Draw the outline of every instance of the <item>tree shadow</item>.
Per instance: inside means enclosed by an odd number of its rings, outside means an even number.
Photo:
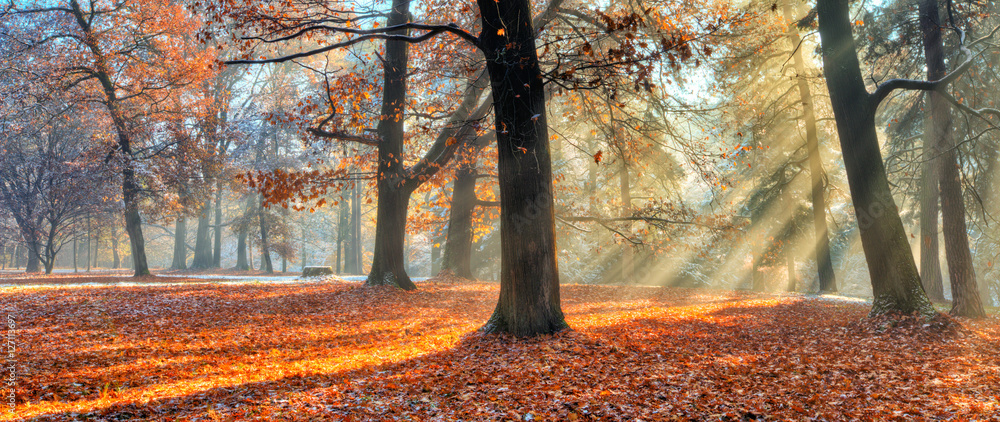
[[[717,420],[753,420],[759,417],[803,418],[792,406],[833,419],[851,419],[844,409],[869,409],[872,419],[909,409],[909,402],[893,398],[900,390],[878,387],[877,378],[888,373],[916,386],[919,376],[891,372],[902,362],[929,364],[947,359],[956,352],[946,344],[928,345],[923,349],[851,331],[850,322],[865,315],[864,306],[837,306],[805,300],[756,300],[768,296],[735,294],[712,297],[701,291],[665,291],[643,298],[628,288],[599,289],[592,298],[585,287],[565,289],[568,316],[615,317],[612,323],[528,339],[479,335],[474,329],[488,317],[495,300],[495,290],[445,288],[417,293],[372,289],[301,289],[269,286],[261,291],[226,291],[217,295],[197,294],[191,289],[173,289],[159,296],[173,300],[213,297],[199,306],[219,312],[243,311],[222,319],[191,316],[169,331],[149,331],[145,323],[121,333],[133,342],[146,335],[152,341],[127,347],[128,353],[117,362],[113,354],[78,355],[65,362],[93,362],[75,366],[78,384],[85,372],[120,364],[86,383],[133,380],[131,371],[142,370],[149,381],[126,385],[128,389],[152,389],[162,383],[177,387],[154,398],[122,398],[113,392],[102,402],[94,391],[77,399],[84,411],[63,410],[35,416],[27,420],[316,420],[375,420],[398,419],[484,420],[537,419],[662,419],[673,416]],[[274,365],[272,379],[241,381],[233,365]],[[163,355],[165,362],[154,370],[128,367],[149,355]],[[653,317],[636,316],[639,300],[664,310]],[[685,311],[700,299],[705,306],[701,313]],[[64,303],[55,300],[56,311],[77,302],[71,297]],[[183,308],[150,320],[182,316]],[[141,292],[117,298],[123,302],[143,297]],[[350,331],[329,330],[333,324],[352,327]],[[864,339],[866,347],[844,347]],[[970,381],[945,392],[970,388]],[[233,342],[213,345],[212,340],[228,339]],[[170,348],[190,337],[184,348]],[[225,385],[198,386],[216,380]],[[458,331],[462,338],[445,340]],[[592,303],[586,311],[573,308]],[[126,312],[114,318],[136,317]]]

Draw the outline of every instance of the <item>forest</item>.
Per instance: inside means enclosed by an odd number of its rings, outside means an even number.
[[[0,0],[0,300],[5,325],[0,334],[0,420],[722,420],[1000,420],[1000,140],[1000,2],[981,0],[613,0],[594,3],[570,0]]]

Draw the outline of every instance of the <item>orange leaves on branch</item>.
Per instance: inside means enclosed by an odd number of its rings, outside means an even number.
[[[594,160],[596,164],[600,164],[600,163],[602,160],[603,155],[603,151],[599,150],[598,152],[593,155]]]

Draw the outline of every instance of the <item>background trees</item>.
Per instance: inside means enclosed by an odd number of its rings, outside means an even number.
[[[157,268],[278,272],[323,263],[342,273],[367,274],[367,284],[417,288],[410,277],[446,273],[501,281],[501,297],[487,331],[537,334],[560,329],[559,281],[727,287],[872,295],[877,311],[930,312],[925,289],[937,300],[952,300],[956,314],[978,315],[975,296],[990,304],[998,289],[990,277],[997,250],[993,212],[997,113],[992,107],[996,59],[992,54],[990,5],[955,7],[947,19],[931,16],[932,2],[871,4],[783,2],[614,2],[598,5],[562,0],[533,4],[516,1],[482,5],[401,1],[367,4],[294,0],[275,4],[230,1],[186,4],[162,2],[8,3],[2,21],[5,139],[10,149],[5,208],[6,256],[36,256],[38,266],[92,268],[116,249],[114,210],[124,210],[133,251],[118,258],[143,274],[143,256]],[[52,195],[31,187],[41,179],[123,185],[120,193],[52,189],[74,204],[54,219],[43,219]],[[938,196],[943,197],[946,255],[935,246]],[[58,161],[55,171],[26,173],[19,166]],[[947,261],[949,283],[936,283],[934,261]],[[51,252],[72,241],[76,257],[44,251],[53,237]],[[925,113],[913,90],[932,90]],[[922,82],[940,78],[945,62],[955,71],[942,82]],[[44,145],[68,145],[50,156]],[[957,28],[974,35],[962,44]],[[919,249],[922,275],[911,257]]]

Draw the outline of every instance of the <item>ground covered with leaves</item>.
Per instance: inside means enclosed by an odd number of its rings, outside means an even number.
[[[572,331],[529,340],[477,335],[475,330],[489,317],[499,291],[493,283],[431,282],[412,292],[335,281],[289,285],[258,284],[1,289],[0,301],[16,321],[17,413],[0,413],[3,420],[594,420],[998,420],[1000,416],[1000,322],[995,317],[982,321],[865,320],[867,305],[835,300],[691,289],[636,287],[562,286],[563,307]]]

